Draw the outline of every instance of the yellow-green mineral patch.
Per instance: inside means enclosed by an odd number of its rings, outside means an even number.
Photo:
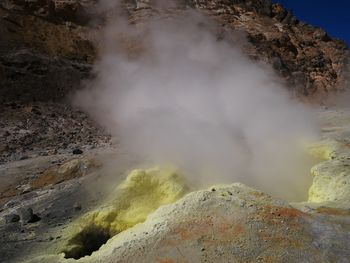
[[[161,206],[175,202],[185,194],[188,190],[184,180],[174,169],[157,167],[152,169],[142,170],[133,170],[121,184],[117,188],[114,193],[114,196],[110,204],[88,214],[79,220],[78,224],[78,230],[68,242],[68,245],[64,251],[66,258],[79,258],[90,254],[102,245],[111,237],[146,220],[147,216]]]
[[[350,203],[350,164],[349,160],[328,160],[330,161],[323,162],[313,167],[311,171],[314,177],[313,183],[309,190],[309,202],[319,203],[326,202],[332,202],[329,205],[342,208],[348,208]]]
[[[309,152],[313,155],[324,160],[324,161],[312,167],[311,172],[313,176],[313,182],[309,190],[309,195],[308,202],[324,204],[331,207],[344,208],[348,209],[350,202],[350,154],[349,147],[345,144],[333,139],[327,139],[309,147]]]
[[[332,158],[332,154],[339,148],[341,147],[339,143],[333,140],[324,140],[319,142],[318,142],[308,146],[307,149],[308,152],[313,156],[320,159],[324,160],[328,160]]]

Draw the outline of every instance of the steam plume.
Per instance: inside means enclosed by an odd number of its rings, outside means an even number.
[[[191,180],[198,186],[219,183],[242,182],[278,196],[294,200],[304,199],[309,180],[310,167],[302,143],[314,135],[316,124],[312,112],[304,106],[292,101],[287,92],[270,69],[265,65],[254,63],[242,54],[239,47],[223,39],[219,40],[211,29],[212,23],[202,16],[190,12],[187,16],[176,19],[155,20],[138,26],[132,26],[119,19],[107,25],[100,53],[100,60],[95,64],[96,77],[85,89],[77,94],[76,102],[91,114],[117,138],[121,148],[136,156],[149,164],[170,164],[175,165],[192,175]]]

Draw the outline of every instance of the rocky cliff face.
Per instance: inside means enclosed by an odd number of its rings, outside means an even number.
[[[95,48],[98,43],[94,39],[108,12],[96,6],[97,2],[90,0],[37,0],[33,1],[17,0],[7,0],[2,2],[0,12],[2,19],[0,30],[2,37],[0,44],[0,96],[2,100],[59,100],[65,97],[69,91],[78,87],[81,80],[89,77],[90,69],[95,57]],[[219,1],[197,0],[168,1],[165,5],[163,1],[139,0],[135,1],[127,0],[122,2],[132,22],[136,23],[149,18],[171,13],[176,15],[190,8],[194,8],[218,21],[222,28],[221,32],[244,31],[249,42],[243,48],[250,58],[271,64],[276,71],[286,82],[292,93],[303,99],[319,102],[323,102],[328,95],[345,89],[348,84],[346,77],[349,71],[348,59],[349,51],[343,41],[331,38],[325,31],[302,22],[280,4],[273,4],[268,0],[223,0]]]
[[[57,14],[51,10],[53,2],[47,1],[17,1],[1,1],[0,8],[0,109],[2,113],[0,121],[0,163],[27,158],[36,155],[52,155],[51,151],[56,152],[65,149],[70,152],[75,148],[67,145],[74,143],[81,148],[82,144],[92,146],[95,142],[99,141],[93,131],[101,134],[101,129],[94,127],[94,123],[80,112],[73,109],[67,104],[54,102],[62,101],[71,91],[79,87],[81,81],[90,76],[91,66],[95,56],[95,50],[92,39],[93,39],[94,29],[69,21],[75,16],[61,15],[57,10]],[[81,144],[82,140],[86,142]]]
[[[319,102],[325,99],[329,94],[345,89],[348,84],[346,77],[349,72],[349,52],[346,45],[343,41],[331,38],[323,29],[314,27],[298,20],[292,13],[279,4],[272,4],[272,1],[264,0],[247,1],[243,0],[229,1],[199,1],[193,0],[191,1],[182,1],[182,8],[187,5],[197,9],[218,21],[222,26],[223,32],[236,31],[244,31],[249,43],[243,47],[247,55],[254,59],[269,63],[286,82],[293,93],[300,98]],[[157,8],[154,3],[148,2],[148,8]],[[143,3],[145,9],[145,1],[138,1]],[[139,10],[135,13],[145,11]]]
[[[42,101],[62,99],[69,91],[77,87],[82,79],[88,78],[94,55],[94,49],[90,36],[92,29],[80,26],[63,19],[59,20],[54,16],[49,16],[49,13],[44,12],[42,5],[42,1],[4,1],[0,9],[0,15],[1,19],[0,28],[1,39],[0,44],[0,96],[2,101],[33,101],[42,100]],[[48,7],[45,2],[44,0],[44,7]]]
[[[238,1],[242,3],[236,5],[228,4],[229,1],[221,1],[224,3],[218,4],[209,3],[211,10],[215,9],[215,16],[222,21],[228,26],[238,29],[242,29],[247,32],[247,37],[252,46],[249,50],[248,54],[260,60],[267,61],[272,64],[275,69],[282,77],[286,79],[291,89],[299,96],[320,99],[335,91],[337,91],[345,87],[346,83],[345,76],[348,52],[345,44],[341,41],[333,39],[323,30],[301,22],[288,11],[278,4],[271,5],[270,1]],[[208,9],[208,4],[202,8]]]

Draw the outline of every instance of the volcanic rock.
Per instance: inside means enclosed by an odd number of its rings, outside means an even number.
[[[193,0],[169,1],[173,4],[159,4],[159,1],[136,1],[126,0],[122,5],[129,16],[129,21],[135,24],[142,23],[148,19],[167,17],[179,17],[191,7],[217,21],[221,28],[216,34],[235,34],[236,31],[245,32],[248,43],[241,48],[252,58],[273,64],[278,74],[286,81],[290,88],[300,98],[318,102],[324,101],[329,94],[343,90],[348,84],[346,76],[349,72],[349,52],[345,43],[331,37],[323,30],[299,21],[292,13],[279,4],[272,4],[270,0],[248,1],[244,0],[230,1],[226,0],[216,1],[207,0],[199,1]],[[91,0],[81,1],[60,0],[31,2],[8,0],[3,3],[0,14],[5,20],[0,26],[2,38],[0,45],[0,74],[1,78],[0,99],[37,100],[60,100],[73,90],[79,88],[80,81],[90,77],[91,65],[95,57],[97,29],[85,21],[100,24],[98,17],[104,17],[102,21],[109,17],[114,8],[101,12],[101,8],[97,8],[96,2]],[[34,15],[40,10],[46,10],[45,20]],[[301,72],[304,78],[294,77],[297,71]],[[276,67],[276,58],[280,61]]]
[[[5,135],[0,137],[0,163],[4,163],[10,161],[20,160],[24,155],[30,158],[40,155],[54,155],[58,153],[72,153],[72,149],[78,147],[81,151],[95,144],[99,146],[108,145],[110,136],[106,133],[82,112],[70,106],[59,103],[44,103],[18,103],[15,109],[5,105],[0,107],[2,114],[0,121],[0,133]],[[72,142],[75,142],[70,147],[66,147]],[[59,145],[66,145],[65,149]],[[37,112],[41,112],[39,116]]]
[[[20,221],[20,216],[17,214],[9,214],[8,216],[7,214],[4,218],[5,222],[8,223],[14,223]]]
[[[41,219],[38,215],[34,213],[32,208],[24,208],[26,209],[22,209],[18,212],[20,212],[20,217],[22,222],[25,223],[34,223],[40,221]]]
[[[83,151],[79,149],[75,149],[71,152],[76,155],[84,153],[83,152]]]
[[[78,159],[74,159],[62,164],[57,167],[52,167],[45,171],[32,182],[31,183],[32,188],[40,188],[47,185],[52,184],[57,184],[67,180],[86,175],[88,173],[98,168],[101,164],[97,161],[92,158],[86,157]]]
[[[74,209],[78,211],[82,209],[82,205],[79,203],[75,203],[73,207],[74,207]]]

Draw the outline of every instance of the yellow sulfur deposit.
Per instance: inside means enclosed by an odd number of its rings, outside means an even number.
[[[157,167],[152,169],[142,170],[133,170],[121,184],[116,189],[112,200],[110,204],[87,215],[82,218],[79,223],[80,229],[68,242],[67,248],[63,251],[68,258],[79,258],[86,255],[89,255],[103,244],[112,236],[145,221],[148,215],[161,206],[175,202],[185,194],[188,190],[183,178],[179,176],[175,169]]]
[[[325,140],[308,146],[307,149],[308,152],[313,156],[320,159],[327,160],[331,159],[331,156],[334,151],[339,147],[336,141]]]
[[[187,189],[183,179],[178,175],[174,169],[168,168],[160,168],[158,167],[146,170],[133,170],[128,176],[125,181],[120,184],[116,190],[115,198],[111,206],[104,209],[93,214],[91,219],[95,225],[109,229],[112,235],[113,235],[133,226],[138,223],[145,221],[148,215],[162,205],[169,204],[174,202],[184,195]]]
[[[350,181],[350,162],[347,160],[328,160],[330,161],[323,162],[317,165],[312,168],[312,173],[314,177],[313,183],[309,190],[309,202],[319,203],[324,202],[332,202],[338,207],[348,208],[350,200],[350,187],[349,189]]]
[[[309,152],[315,156],[326,160],[312,167],[311,172],[313,176],[313,182],[309,190],[309,195],[308,202],[315,203],[323,203],[328,206],[343,208],[349,208],[350,194],[349,188],[350,182],[350,156],[348,146],[337,141],[328,139],[313,145],[309,148]]]

